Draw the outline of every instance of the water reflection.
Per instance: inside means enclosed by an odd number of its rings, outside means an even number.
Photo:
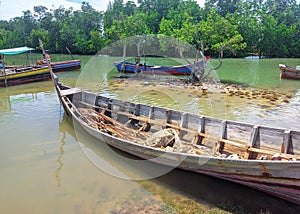
[[[68,126],[67,115],[66,117],[64,113],[62,119],[60,119],[59,124],[59,133],[61,133],[61,145],[59,147],[59,155],[56,161],[58,164],[58,166],[56,170],[56,173],[57,187],[60,187],[61,185],[61,178],[60,173],[63,167],[63,163],[62,159],[64,152],[64,146],[66,143],[66,129],[67,129],[69,125]]]
[[[11,106],[10,97],[5,95],[1,95],[0,100],[0,109],[3,111],[9,111],[11,110]]]

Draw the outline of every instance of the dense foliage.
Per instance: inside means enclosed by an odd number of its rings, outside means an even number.
[[[42,39],[45,47],[52,53],[66,53],[66,46],[75,54],[93,54],[104,47],[120,39],[136,35],[151,34],[164,34],[190,43],[198,48],[203,48],[207,54],[216,56],[220,50],[228,49],[226,56],[233,56],[242,57],[248,55],[263,55],[271,57],[300,57],[300,5],[294,0],[206,0],[204,9],[200,7],[195,0],[138,0],[138,6],[132,1],[114,0],[107,5],[107,11],[97,11],[87,2],[82,2],[81,10],[75,11],[71,8],[60,7],[56,9],[49,9],[43,6],[35,6],[32,11],[24,11],[22,17],[16,17],[8,21],[0,20],[0,49],[21,46],[39,47],[38,38]]]

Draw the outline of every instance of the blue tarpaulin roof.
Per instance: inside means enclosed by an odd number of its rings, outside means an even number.
[[[26,47],[21,47],[8,49],[4,49],[0,50],[0,54],[8,55],[12,55],[19,54],[33,50],[35,49],[31,48],[24,46]]]

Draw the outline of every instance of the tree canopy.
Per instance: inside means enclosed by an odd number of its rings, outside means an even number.
[[[22,16],[13,18],[8,21],[0,19],[0,49],[22,46],[39,47],[38,37],[42,39],[45,47],[52,53],[66,53],[66,45],[74,54],[94,54],[101,49],[112,43],[122,39],[137,35],[156,34],[163,34],[191,44],[198,48],[203,48],[207,54],[217,56],[220,49],[229,49],[225,56],[232,57],[242,57],[248,55],[263,55],[271,57],[300,57],[300,5],[294,0],[206,0],[202,9],[195,0],[139,0],[137,5],[132,1],[114,0],[109,2],[106,11],[97,11],[87,2],[82,2],[81,9],[75,11],[71,8],[48,8],[42,5],[34,6],[33,11],[24,11]]]

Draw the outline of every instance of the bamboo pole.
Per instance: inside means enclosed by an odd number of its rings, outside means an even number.
[[[73,61],[74,59],[74,58],[71,52],[67,46],[66,49],[70,55],[72,59]]]

